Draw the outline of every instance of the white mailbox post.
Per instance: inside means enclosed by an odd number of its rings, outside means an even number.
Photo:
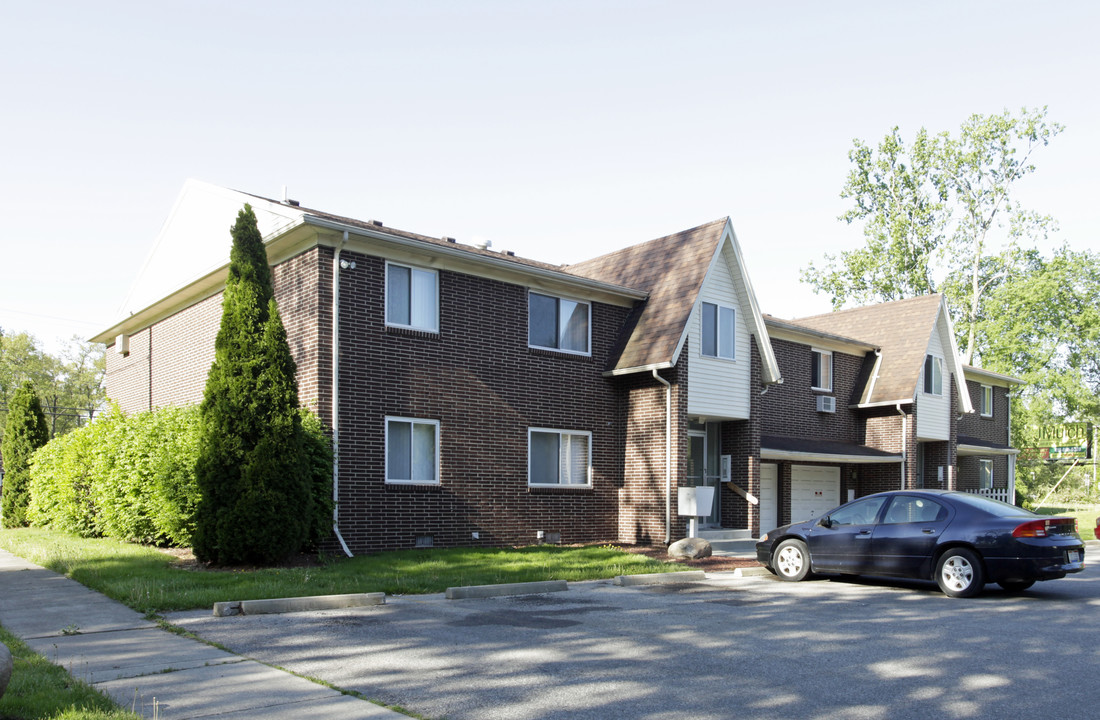
[[[680,516],[689,516],[689,537],[697,537],[697,530],[698,518],[711,515],[715,488],[708,486],[699,486],[695,487],[678,487],[678,512]]]

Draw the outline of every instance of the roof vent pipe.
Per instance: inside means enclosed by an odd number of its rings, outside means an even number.
[[[482,250],[489,250],[492,246],[491,241],[485,238],[474,238],[473,243],[474,246]]]

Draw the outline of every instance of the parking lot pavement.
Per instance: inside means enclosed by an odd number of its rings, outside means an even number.
[[[385,606],[294,614],[214,618],[208,611],[170,614],[168,620],[243,654],[433,718],[465,719],[522,718],[980,718],[1089,716],[1100,703],[1100,578],[1089,572],[1042,584],[1014,597],[991,585],[976,599],[947,599],[931,583],[867,580],[818,580],[789,585],[764,576],[740,579],[719,573],[702,582],[622,588],[605,581],[572,584],[566,593],[446,601],[442,595],[388,598]]]

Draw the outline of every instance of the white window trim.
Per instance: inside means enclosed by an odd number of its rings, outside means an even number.
[[[385,265],[384,286],[384,317],[386,326],[390,327],[413,330],[438,334],[440,318],[440,297],[439,274],[437,270],[403,263],[386,261]],[[389,270],[391,266],[410,269],[410,321],[413,314],[411,310],[411,280],[413,273],[420,272],[429,273],[435,276],[435,327],[429,327],[412,324],[406,324],[394,323],[389,320],[390,314]]]
[[[834,368],[833,355],[832,351],[812,347],[810,351],[819,355],[821,359],[828,358],[828,363],[829,367],[828,376],[829,381],[828,386],[817,386],[813,384],[811,378],[811,389],[831,392],[833,389],[833,374]],[[819,364],[818,369],[819,378],[821,374]]]
[[[536,427],[528,427],[528,486],[538,488],[562,488],[583,489],[592,487],[592,454],[593,448],[592,433],[588,431],[571,430]],[[560,470],[558,483],[536,483],[531,481],[531,465],[532,455],[531,448],[532,436],[535,432],[550,434],[565,435],[587,436],[587,445],[588,455],[587,459],[586,480],[585,484],[575,483],[568,484],[560,482]]]
[[[926,358],[922,368],[922,392],[927,395],[934,397],[944,397],[944,358],[933,353],[926,353]],[[932,389],[930,392],[924,389],[929,386],[929,379],[923,375],[928,366],[927,359],[930,357],[934,359],[933,366],[939,368],[940,382],[940,391],[935,393],[935,387],[934,376],[931,383]]]
[[[731,305],[705,300],[699,300],[699,327],[700,331],[699,350],[700,357],[709,359],[730,362],[736,362],[737,358],[737,308]],[[719,354],[711,355],[705,354],[703,350],[704,345],[703,341],[706,329],[703,325],[703,307],[705,303],[716,307],[716,316],[719,320],[716,329],[715,347],[717,352],[722,344],[721,324],[720,320],[722,308],[733,312],[733,337],[732,341],[733,353],[732,357],[723,356]]]
[[[989,459],[979,459],[979,488],[994,488],[994,475],[993,460]],[[989,467],[989,485],[982,485],[982,468],[984,468]]]
[[[979,404],[981,417],[990,418],[993,416],[993,404],[994,398],[992,385],[980,385],[980,393]],[[986,404],[985,400],[987,395],[988,392],[988,408],[984,407]]]
[[[383,473],[386,484],[399,485],[440,485],[440,455],[441,437],[440,422],[436,420],[395,416],[386,416],[384,422],[384,462]],[[431,425],[435,427],[435,476],[433,480],[392,479],[388,477],[389,465],[389,431],[391,422],[398,422],[425,425]]]
[[[552,294],[528,288],[528,306],[527,310],[528,322],[528,347],[530,348],[580,356],[591,356],[592,344],[592,304],[588,301],[573,297]],[[560,306],[562,300],[583,305],[587,308],[588,316],[586,345],[587,351],[579,351],[557,347],[550,347],[532,344],[530,340],[531,321],[530,304],[530,298],[532,294],[554,299],[558,302],[558,308],[559,324],[561,319]],[[560,338],[561,329],[560,325],[556,332]]]

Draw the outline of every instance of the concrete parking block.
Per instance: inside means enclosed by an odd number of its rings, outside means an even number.
[[[645,574],[617,576],[614,580],[614,584],[622,586],[634,586],[704,581],[706,577],[705,571],[684,571],[680,572]]]
[[[371,593],[348,594],[240,601],[216,602],[213,607],[213,615],[220,617],[239,615],[277,614],[285,613],[337,609],[385,604],[385,594],[381,592]]]
[[[459,587],[446,588],[445,595],[446,599],[458,599],[485,598],[512,595],[537,594],[552,592],[559,592],[568,590],[567,582],[562,580],[532,582]]]

